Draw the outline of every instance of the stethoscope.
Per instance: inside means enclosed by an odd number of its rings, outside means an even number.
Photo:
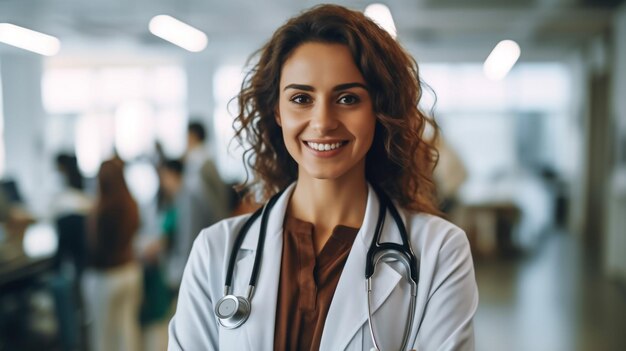
[[[230,256],[224,287],[224,295],[216,304],[215,311],[219,324],[227,329],[234,329],[246,322],[251,312],[251,300],[256,284],[261,263],[269,213],[272,208],[282,193],[282,191],[270,199],[266,205],[254,212],[244,224],[235,240]],[[405,278],[411,286],[410,292],[411,296],[409,311],[405,328],[401,350],[406,350],[414,319],[417,296],[417,287],[419,278],[418,261],[411,247],[405,226],[396,208],[384,192],[374,187],[380,201],[380,205],[374,237],[367,253],[365,272],[366,286],[368,297],[368,322],[372,340],[376,349],[380,350],[378,341],[372,321],[373,319],[371,306],[372,294],[372,277],[375,272],[377,264],[381,261],[398,260],[405,268]],[[254,263],[246,297],[233,295],[231,289],[232,280],[237,254],[250,227],[259,216],[261,216],[261,224]],[[384,225],[387,208],[399,229],[402,244],[387,242],[381,243],[382,230]]]

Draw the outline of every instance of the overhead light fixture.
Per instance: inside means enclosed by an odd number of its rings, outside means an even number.
[[[183,22],[168,15],[159,15],[152,18],[149,23],[149,29],[152,34],[172,43],[191,52],[200,52],[206,48],[208,41],[206,34],[199,30]]]
[[[46,56],[52,56],[58,53],[60,49],[60,41],[55,37],[9,23],[0,23],[0,42]]]
[[[385,30],[395,39],[397,35],[396,29],[392,15],[389,8],[385,4],[375,3],[367,6],[365,10],[364,14],[375,22],[381,27]]]
[[[485,75],[492,80],[500,80],[504,78],[512,68],[520,57],[521,51],[520,46],[515,41],[509,40],[502,40],[494,48],[485,61],[483,68]]]

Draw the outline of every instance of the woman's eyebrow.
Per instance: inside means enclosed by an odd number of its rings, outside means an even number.
[[[361,88],[367,91],[368,91],[368,89],[366,85],[361,83],[355,82],[350,82],[352,83],[347,83],[336,85],[338,86],[333,87],[332,91],[339,91],[357,87],[357,88]],[[290,89],[294,89],[308,91],[315,91],[315,88],[313,86],[301,84],[290,84],[286,86],[285,86],[284,90]]]
[[[301,90],[308,91],[315,91],[315,89],[313,86],[300,84],[288,84],[284,89],[284,90],[291,89]]]
[[[349,83],[341,84],[336,86],[331,90],[336,91],[346,90],[348,89],[358,87],[356,88],[361,88],[367,91],[369,91],[368,90],[367,86],[361,83],[355,82],[351,82],[353,83]]]

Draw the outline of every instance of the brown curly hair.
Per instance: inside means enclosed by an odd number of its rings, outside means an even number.
[[[366,156],[366,179],[380,187],[403,207],[422,212],[438,214],[435,198],[435,187],[432,174],[438,155],[434,145],[438,129],[436,123],[419,110],[417,106],[422,94],[418,68],[415,61],[390,35],[362,13],[334,5],[321,5],[312,8],[291,19],[276,31],[270,40],[250,58],[259,57],[257,62],[247,74],[237,98],[239,113],[233,124],[236,139],[245,150],[243,156],[244,162],[254,174],[254,180],[247,179],[243,188],[259,190],[264,199],[281,190],[297,180],[298,166],[287,150],[282,137],[282,132],[274,117],[279,95],[279,85],[282,67],[289,56],[298,46],[308,42],[339,43],[348,47],[357,66],[370,89],[374,112],[377,117],[373,144]],[[435,132],[433,138],[425,138],[424,132],[427,125],[432,126]]]

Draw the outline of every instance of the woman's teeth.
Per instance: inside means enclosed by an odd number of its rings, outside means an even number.
[[[331,144],[324,143],[306,142],[309,147],[315,150],[320,151],[328,151],[336,149],[344,144],[342,143],[344,142],[330,143]]]

